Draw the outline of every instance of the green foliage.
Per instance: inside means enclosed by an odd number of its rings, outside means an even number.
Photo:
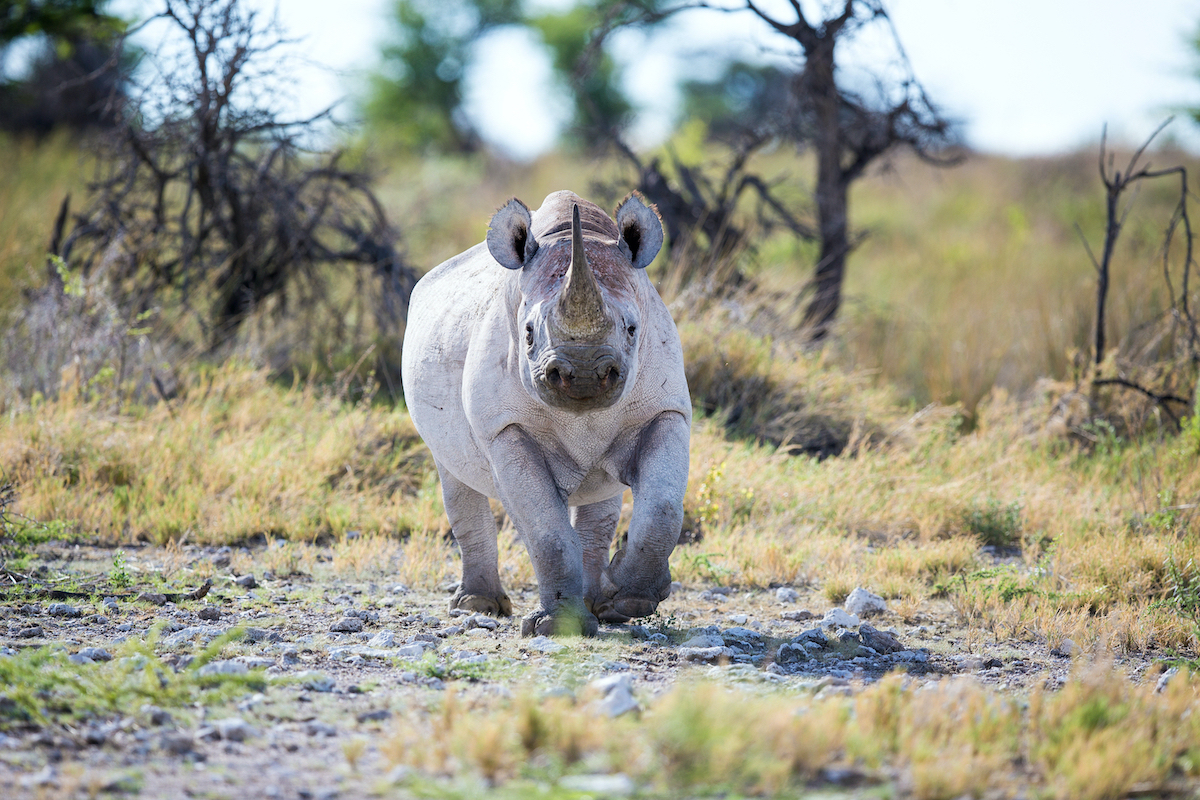
[[[965,531],[977,537],[982,545],[1003,548],[1019,546],[1022,527],[1021,515],[1022,505],[1018,502],[1003,504],[992,496],[985,503],[972,506],[963,512],[961,522]]]
[[[478,135],[462,116],[462,81],[475,44],[490,30],[498,26],[518,22],[522,0],[395,0],[391,11],[393,31],[392,39],[382,50],[380,67],[370,76],[363,112],[370,126],[382,131],[399,144],[415,148],[435,147],[447,151],[468,151],[478,146]]]
[[[67,651],[59,646],[26,649],[12,656],[0,658],[0,685],[5,687],[0,706],[0,730],[31,722],[47,724],[129,712],[148,702],[164,708],[187,708],[198,702],[211,705],[265,685],[261,670],[242,675],[216,675],[200,677],[195,668],[176,672],[152,651],[154,635],[147,642],[129,640],[111,661],[92,664],[76,664],[69,661]]]
[[[108,583],[115,588],[122,589],[130,587],[133,582],[132,578],[128,571],[124,551],[118,550],[114,553],[112,569],[108,573]]]
[[[572,97],[574,109],[572,124],[573,135],[588,147],[608,141],[609,131],[625,127],[634,108],[620,87],[620,71],[610,54],[601,52],[588,63],[590,42],[595,31],[602,23],[606,10],[605,3],[580,3],[562,12],[547,12],[531,19],[530,23],[541,35],[552,56],[552,66],[559,81]]]
[[[750,64],[733,60],[714,80],[688,80],[681,87],[683,107],[681,116],[685,120],[698,120],[704,123],[710,136],[718,140],[728,140],[782,111],[788,101],[789,85],[794,76],[775,66]]]

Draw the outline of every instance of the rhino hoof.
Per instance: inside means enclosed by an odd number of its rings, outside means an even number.
[[[624,615],[626,619],[650,616],[654,613],[658,605],[658,601],[647,598],[618,598],[613,601],[612,610],[616,615]]]
[[[589,612],[585,611],[581,614],[571,609],[561,608],[554,615],[540,608],[522,620],[522,637],[543,636],[571,636],[580,635],[594,638],[598,633],[598,620]]]
[[[451,599],[449,606],[451,610],[456,608],[492,616],[503,616],[507,617],[512,615],[512,606],[510,598],[505,594],[495,597],[484,595],[463,593],[460,589]]]

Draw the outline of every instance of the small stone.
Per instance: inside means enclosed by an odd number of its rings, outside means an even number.
[[[803,609],[799,610],[782,612],[780,615],[782,619],[790,621],[805,621],[816,618],[815,614],[808,610]]]
[[[994,669],[1003,667],[1003,662],[1000,658],[991,657],[984,660],[983,665],[984,669]]]
[[[106,650],[98,647],[86,647],[78,650],[78,655],[93,661],[102,661],[106,662],[112,660],[113,656]]]
[[[613,775],[601,774],[567,775],[560,779],[559,786],[571,792],[598,797],[627,797],[634,793],[636,786],[630,777],[622,773]]]
[[[857,587],[847,596],[844,606],[845,610],[851,614],[864,618],[884,613],[888,610],[886,602],[883,598],[861,587]]]
[[[256,578],[253,574],[248,574],[237,577],[234,582],[241,587],[248,590],[256,588],[258,585]]]
[[[35,638],[42,637],[44,634],[43,627],[35,625],[20,629],[17,634],[17,638]]]
[[[670,585],[670,595],[676,595],[684,590],[683,584],[679,581],[672,581]]]
[[[864,645],[873,649],[878,653],[887,654],[902,651],[904,647],[896,636],[886,631],[878,630],[871,626],[863,624],[859,632]]]
[[[958,665],[961,671],[976,671],[983,668],[983,660],[976,656],[966,656],[958,660]]]
[[[799,593],[794,589],[790,587],[780,587],[776,589],[776,599],[782,603],[796,603],[799,599]]]
[[[496,630],[498,626],[497,620],[491,617],[481,614],[477,614],[468,619],[472,626],[489,630]]]
[[[139,712],[144,719],[150,724],[156,726],[160,726],[172,724],[174,720],[171,714],[165,710],[157,706],[150,704],[144,704],[140,707]]]
[[[1164,692],[1172,679],[1179,671],[1179,667],[1171,667],[1162,673],[1157,682],[1155,689],[1156,693],[1160,693]]]
[[[157,606],[162,606],[166,604],[167,600],[166,596],[162,593],[148,592],[143,592],[137,596],[137,600],[147,602]]]
[[[382,721],[392,717],[392,712],[387,709],[378,709],[358,714],[356,718],[359,723],[374,721]]]
[[[373,648],[392,648],[395,644],[395,634],[389,630],[384,630],[377,633],[368,641],[368,645]]]
[[[598,712],[612,718],[637,710],[639,706],[632,692],[633,686],[629,674],[614,674],[592,681],[589,685],[589,689],[598,692],[603,698],[594,706]]]
[[[542,635],[531,638],[524,646],[528,649],[538,652],[550,654],[557,653],[565,649],[565,646],[546,636]]]
[[[328,737],[333,737],[337,735],[337,730],[333,725],[315,720],[311,720],[306,725],[306,731],[307,735],[312,736],[322,735]]]
[[[224,675],[246,675],[249,671],[247,665],[239,661],[231,660],[220,660],[210,662],[198,668],[197,675],[201,677]]]
[[[161,738],[160,743],[160,748],[166,752],[175,755],[183,755],[192,752],[194,748],[194,741],[192,737],[183,734],[175,733],[168,733]]]
[[[397,648],[390,654],[399,658],[406,659],[419,658],[423,656],[429,644],[425,642],[414,642]]]
[[[646,638],[646,642],[657,645],[664,645],[669,643],[669,637],[660,632],[655,632],[649,634]]]
[[[779,648],[775,659],[778,663],[783,664],[797,663],[808,660],[810,656],[808,652],[802,644],[790,643],[786,643]]]
[[[63,603],[52,603],[48,606],[47,613],[52,616],[57,616],[74,618],[82,616],[80,610],[73,606]]]
[[[928,654],[920,650],[903,650],[892,653],[893,660],[903,662],[924,663],[928,661]]]
[[[861,620],[856,616],[848,613],[844,610],[840,608],[834,608],[825,614],[820,623],[822,627],[827,628],[846,627],[844,628],[855,627],[861,624]]]
[[[210,621],[215,621],[220,619],[221,613],[218,607],[210,604],[207,604],[197,611],[197,615],[200,619]]]
[[[250,727],[240,718],[236,717],[232,717],[216,721],[213,726],[222,740],[240,742],[245,740],[250,732]]]
[[[83,665],[94,664],[95,662],[91,659],[76,653],[68,656],[68,661],[73,664]]]
[[[109,623],[109,618],[105,616],[101,615],[94,615],[88,618],[88,620],[91,624],[104,625]]]
[[[738,613],[737,614],[733,614],[729,616],[730,621],[739,626],[744,625],[749,619],[747,615]]]
[[[721,635],[712,633],[702,633],[691,637],[682,643],[680,647],[689,648],[702,648],[723,647],[726,643]]]
[[[357,617],[345,616],[333,623],[330,629],[333,632],[356,633],[363,630],[364,625],[363,620]]]
[[[1056,647],[1051,650],[1049,654],[1059,657],[1072,657],[1079,649],[1072,639],[1066,638]]]
[[[825,648],[828,644],[828,640],[821,628],[813,628],[804,631],[796,637],[794,641],[802,644],[811,643],[816,645],[820,648]]]
[[[40,615],[42,611],[40,606],[36,604],[25,604],[20,606],[19,611],[23,616],[33,616]]]
[[[705,663],[714,663],[723,657],[729,657],[732,653],[729,648],[717,646],[713,647],[680,647],[678,653],[681,660],[692,662]]]
[[[335,685],[333,679],[323,673],[315,672],[307,672],[297,676],[303,689],[323,693],[331,692]]]

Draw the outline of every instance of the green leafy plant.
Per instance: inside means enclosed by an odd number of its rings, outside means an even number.
[[[107,575],[110,586],[120,589],[128,588],[133,585],[133,580],[128,570],[124,552],[123,550],[117,550],[114,555],[112,568]]]

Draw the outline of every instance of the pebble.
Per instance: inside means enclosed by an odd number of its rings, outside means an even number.
[[[312,671],[303,673],[297,676],[302,687],[311,691],[324,693],[333,691],[335,683],[331,677],[319,672]]]
[[[810,611],[805,609],[783,612],[779,615],[782,619],[792,621],[805,621],[816,618],[817,615]]]
[[[702,633],[691,637],[682,643],[681,647],[694,649],[701,648],[723,647],[726,643],[721,635],[713,633]]]
[[[97,647],[86,647],[79,650],[77,654],[92,661],[102,661],[106,662],[112,660],[113,656],[105,649]]]
[[[395,646],[395,635],[392,631],[384,630],[377,633],[368,641],[368,645],[375,648],[390,648]]]
[[[163,606],[166,604],[167,600],[166,596],[161,593],[149,592],[142,592],[137,596],[137,600],[147,602],[157,606]]]
[[[200,619],[210,621],[219,620],[221,615],[219,608],[208,603],[197,611],[197,615]]]
[[[896,636],[889,632],[878,630],[869,625],[862,625],[859,632],[864,645],[873,649],[878,653],[887,654],[897,652],[905,649]]]
[[[1073,640],[1066,638],[1059,645],[1051,650],[1049,654],[1060,657],[1070,657],[1078,652],[1079,648]]]
[[[557,653],[565,649],[565,646],[555,641],[549,637],[542,635],[529,639],[525,644],[526,649],[549,654]]]
[[[650,634],[646,637],[646,641],[649,643],[662,646],[669,643],[669,637],[660,632],[655,632]]]
[[[628,776],[622,773],[612,775],[600,774],[569,775],[561,778],[558,785],[567,791],[599,797],[626,797],[632,795],[636,788],[633,780]]]
[[[1169,667],[1158,679],[1155,689],[1156,693],[1160,693],[1164,692],[1173,677],[1180,672],[1178,667]]]
[[[828,640],[821,628],[813,628],[804,631],[796,637],[793,641],[807,645],[809,643],[815,644],[819,649],[828,646]]]
[[[780,647],[776,655],[776,661],[781,664],[795,663],[808,660],[810,657],[808,652],[803,645],[794,643],[786,643]]]
[[[21,629],[17,633],[17,638],[36,638],[44,635],[43,627],[35,625]]]
[[[168,733],[161,738],[160,743],[160,748],[169,753],[176,755],[183,755],[192,752],[194,748],[194,741],[193,737],[183,734],[175,733]]]
[[[244,675],[248,674],[249,670],[248,666],[241,662],[230,659],[213,661],[201,666],[197,672],[198,676],[203,677],[217,675]]]
[[[790,587],[780,587],[776,589],[776,599],[782,603],[796,603],[799,599],[799,593],[794,589]]]
[[[496,630],[499,624],[497,620],[491,617],[481,614],[477,614],[465,620],[465,625],[468,629],[475,628],[481,628],[487,630]]]
[[[239,742],[244,741],[251,732],[250,728],[245,721],[238,717],[232,717],[216,721],[213,726],[222,740]]]
[[[241,587],[248,590],[256,588],[258,585],[256,578],[253,574],[246,574],[236,578],[234,582]]]
[[[157,706],[150,704],[144,704],[140,707],[139,712],[151,725],[158,726],[173,724],[174,720],[172,715],[165,710]]]
[[[361,618],[349,616],[346,616],[333,623],[330,629],[333,632],[339,632],[356,633],[363,630],[364,624]]]
[[[47,613],[51,616],[57,616],[75,618],[82,616],[80,610],[74,606],[63,603],[52,603],[48,606]]]
[[[639,705],[633,695],[633,685],[629,674],[613,674],[592,681],[588,688],[600,694],[602,698],[594,706],[596,711],[610,718],[614,718],[639,709]]]
[[[834,608],[827,612],[820,622],[821,626],[826,628],[847,627],[856,627],[861,624],[861,620],[857,616],[847,613],[843,608]]]
[[[356,720],[360,723],[372,721],[382,721],[388,719],[392,716],[392,712],[387,709],[378,709],[370,711],[364,712],[357,715]]]
[[[729,618],[735,625],[742,625],[746,624],[749,618],[746,614],[731,614]]]
[[[845,610],[851,614],[864,618],[884,613],[888,610],[886,602],[883,598],[861,587],[857,587],[847,596],[844,606]]]
[[[717,646],[711,647],[681,647],[677,651],[681,660],[692,662],[705,663],[713,663],[724,657],[730,657],[733,653],[729,648]]]
[[[333,737],[337,735],[337,730],[333,725],[315,720],[307,722],[305,730],[307,735],[312,736],[322,735],[328,737]]]

